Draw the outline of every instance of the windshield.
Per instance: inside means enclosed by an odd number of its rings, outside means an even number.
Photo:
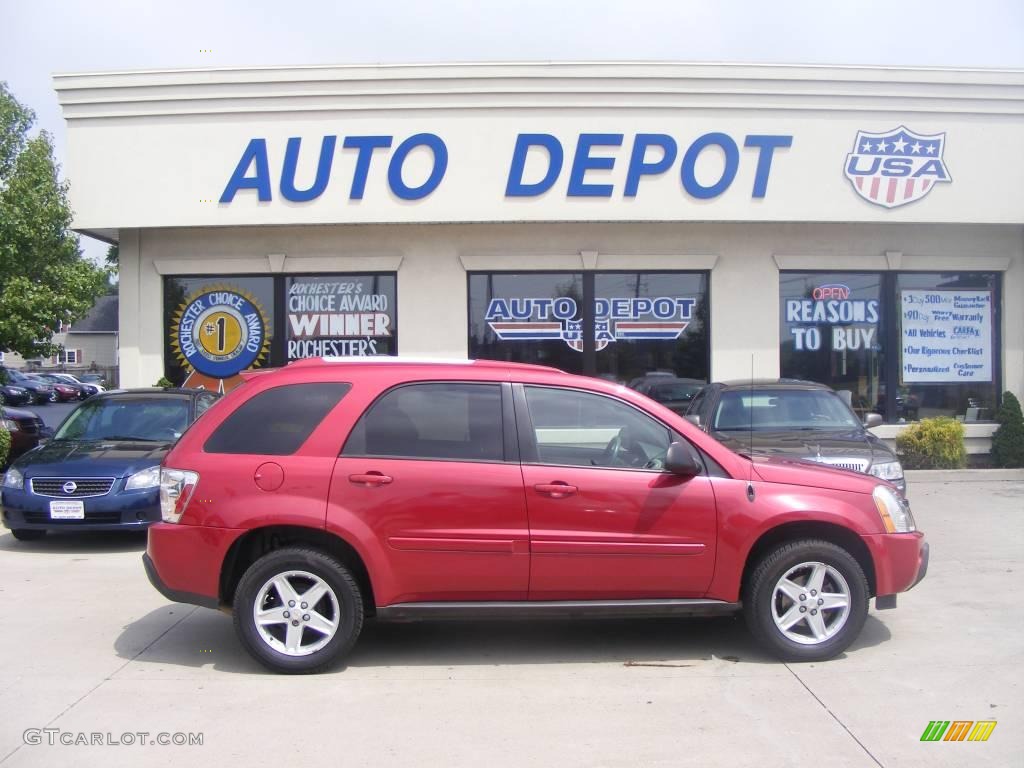
[[[167,442],[175,440],[183,433],[188,423],[188,398],[154,398],[138,397],[134,398],[109,398],[87,401],[77,408],[60,427],[54,439],[83,441],[102,440],[134,440]]]
[[[861,424],[851,410],[833,392],[824,390],[772,389],[759,389],[752,392],[728,391],[723,393],[715,411],[712,421],[712,430],[731,431],[749,430],[752,424],[754,430],[831,430],[860,428]]]
[[[657,401],[661,402],[672,401],[684,401],[692,399],[697,392],[702,388],[703,384],[671,383],[654,385],[651,390],[651,397]]]

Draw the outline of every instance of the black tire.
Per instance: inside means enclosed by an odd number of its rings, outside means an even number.
[[[364,617],[363,599],[357,584],[350,572],[334,558],[317,550],[301,548],[284,548],[265,555],[248,568],[238,585],[233,602],[235,630],[242,644],[251,655],[270,670],[288,674],[319,673],[351,651],[361,631]],[[272,578],[289,571],[304,571],[319,577],[332,589],[337,600],[339,618],[337,631],[325,646],[304,656],[291,656],[272,647],[261,635],[256,626],[253,614],[255,604],[264,585]]]
[[[762,558],[752,571],[745,587],[743,597],[745,618],[751,632],[761,645],[773,654],[787,661],[822,661],[832,658],[846,650],[859,634],[866,620],[870,596],[867,579],[857,560],[846,550],[832,543],[820,540],[801,540],[780,545]],[[849,613],[844,624],[830,637],[815,644],[802,644],[787,637],[776,624],[772,613],[776,585],[790,570],[805,563],[822,563],[835,569],[844,579],[849,590]],[[797,625],[798,632],[804,628]]]
[[[35,541],[41,539],[46,534],[46,530],[34,529],[12,529],[11,532],[14,538],[20,541]]]

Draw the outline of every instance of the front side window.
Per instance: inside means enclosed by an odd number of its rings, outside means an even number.
[[[208,453],[267,455],[285,456],[295,453],[309,437],[324,418],[341,400],[352,386],[346,383],[327,382],[285,385],[266,390],[252,397],[241,405],[223,421],[206,441],[204,451]]]
[[[571,390],[526,386],[526,397],[533,425],[538,462],[542,464],[615,468],[660,469],[671,441],[671,433],[668,428],[625,403],[603,396]]]
[[[402,386],[388,392],[371,405],[354,427],[342,451],[343,455],[467,461],[502,461],[504,457],[500,384],[427,383]]]
[[[189,401],[187,397],[175,397],[150,398],[142,397],[91,399],[77,408],[55,434],[55,440],[93,441],[113,440],[166,442],[175,440],[183,433],[189,422]]]

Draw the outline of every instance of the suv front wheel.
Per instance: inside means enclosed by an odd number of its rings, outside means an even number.
[[[320,671],[350,651],[360,634],[364,614],[361,593],[350,572],[334,558],[313,549],[287,548],[274,551],[259,559],[248,568],[238,585],[234,602],[234,623],[239,640],[255,658],[271,670],[286,673],[310,673]]]
[[[837,545],[822,540],[802,540],[782,545],[771,551],[759,562],[750,576],[744,596],[744,611],[749,628],[756,638],[774,654],[787,661],[819,661],[831,658],[844,651],[860,633],[867,616],[869,596],[869,587],[862,568],[851,554]]]

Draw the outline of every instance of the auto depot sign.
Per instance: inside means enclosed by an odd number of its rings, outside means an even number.
[[[68,175],[78,229],[375,223],[623,222],[824,222],[1023,223],[1017,190],[1024,184],[1024,154],[1006,151],[1019,143],[1019,76],[1014,73],[708,65],[544,64],[313,67],[62,75],[54,78],[68,124]]]
[[[747,160],[755,167],[750,197],[765,198],[776,150],[792,147],[793,136],[776,134],[748,134],[739,138],[723,132],[708,132],[681,147],[678,140],[667,133],[581,133],[570,139],[568,149],[560,138],[550,133],[518,133],[507,166],[505,197],[535,198],[560,187],[567,197],[609,198],[616,196],[635,198],[644,179],[672,173],[678,177],[681,192],[694,199],[710,200],[726,192],[735,181],[741,161],[740,147],[753,151]],[[261,203],[273,201],[275,188],[283,199],[293,203],[308,203],[324,195],[331,181],[338,146],[355,154],[355,164],[341,185],[349,200],[363,200],[369,175],[373,172],[386,176],[387,188],[394,197],[406,201],[424,199],[436,191],[445,180],[450,154],[446,141],[435,133],[419,133],[397,141],[393,135],[324,136],[319,140],[315,176],[304,187],[296,179],[303,139],[291,136],[286,142],[279,174],[275,174],[268,157],[267,138],[250,138],[218,201],[229,205],[239,193],[252,189]],[[408,183],[405,171],[407,159],[419,148],[428,153],[426,178]],[[716,154],[721,161],[698,178],[698,164],[703,153]],[[621,186],[607,180],[618,163],[627,167]],[[379,158],[381,151],[395,147],[387,159]],[[527,163],[533,155],[535,169],[528,175]]]

